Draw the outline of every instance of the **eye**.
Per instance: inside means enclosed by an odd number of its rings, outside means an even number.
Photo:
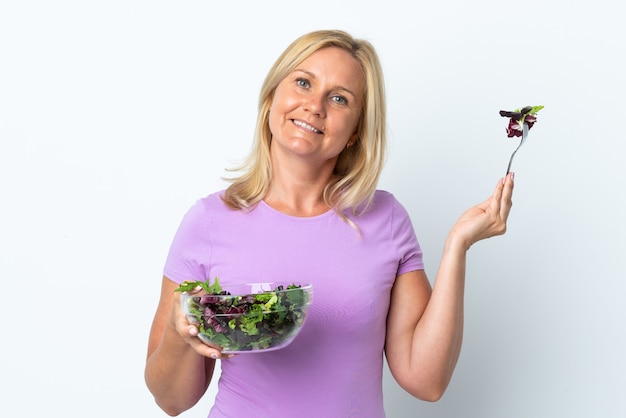
[[[348,99],[343,96],[339,95],[335,95],[331,97],[331,100],[336,103],[342,105],[347,105],[348,103]]]
[[[296,84],[298,87],[305,88],[309,88],[310,86],[310,84],[308,80],[300,77],[296,79]]]

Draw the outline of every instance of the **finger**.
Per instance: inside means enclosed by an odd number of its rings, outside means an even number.
[[[492,195],[492,198],[498,202],[500,202],[503,194],[503,192],[507,178],[508,177],[504,177],[499,180]]]
[[[207,357],[211,358],[215,360],[223,360],[231,358],[236,354],[226,353],[222,353],[222,347],[216,346],[202,340],[198,339],[190,343],[195,350],[200,354]]]
[[[179,326],[181,336],[195,349],[195,351],[204,356],[214,359],[220,359],[224,357],[221,352],[222,348],[208,343],[199,338],[200,333],[197,324],[193,324],[189,322],[189,318],[181,317]]]
[[[497,183],[495,188],[491,196],[480,205],[478,207],[484,206],[485,210],[487,209],[495,216],[500,216],[501,214],[503,192],[505,187],[506,177],[500,179]]]
[[[209,345],[204,342],[198,338],[195,338],[189,341],[189,343],[194,349],[198,354],[214,359],[218,359],[222,358],[222,354],[220,348]]]
[[[512,207],[512,195],[514,187],[514,173],[511,172],[505,177],[501,197],[500,199],[501,203],[500,205],[501,209],[500,211],[502,219],[507,220],[509,214]]]
[[[200,332],[198,328],[198,321],[192,316],[188,316],[182,311],[180,297],[176,297],[175,305],[172,312],[176,319],[174,320],[175,328],[183,340],[187,343],[199,354],[216,360],[219,359],[221,360],[231,358],[234,354],[222,354],[222,347],[216,346],[206,343],[201,339],[199,338]],[[203,288],[197,288],[188,293],[198,294]]]

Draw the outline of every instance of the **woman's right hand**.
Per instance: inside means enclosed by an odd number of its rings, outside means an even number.
[[[216,359],[224,359],[228,356],[222,356],[219,347],[210,347],[202,342],[198,337],[198,329],[188,321],[181,305],[181,293],[176,291],[179,285],[164,275],[162,281],[161,292],[159,301],[150,332],[145,372],[145,380],[158,405],[171,416],[178,415],[196,404],[206,391],[212,379]]]
[[[184,341],[188,344],[199,354],[212,359],[224,359],[231,358],[234,354],[222,354],[222,348],[218,346],[203,342],[198,336],[199,332],[197,326],[189,321],[181,305],[181,292],[174,292],[170,312],[169,323],[176,331]],[[194,295],[202,295],[203,291],[201,286],[187,293]]]

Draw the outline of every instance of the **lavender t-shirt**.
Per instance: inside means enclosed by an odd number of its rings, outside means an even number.
[[[222,361],[217,397],[208,417],[303,418],[381,418],[385,416],[382,397],[382,375],[386,317],[389,306],[391,288],[397,275],[410,271],[423,269],[422,253],[406,210],[389,192],[377,191],[371,208],[364,214],[352,219],[359,227],[360,233],[332,211],[313,217],[292,217],[279,212],[262,202],[249,212],[231,210],[224,205],[218,192],[199,200],[186,214],[174,238],[164,269],[164,275],[176,282],[219,278],[222,286],[227,287],[229,283],[283,281],[311,282],[313,286],[313,301],[302,331],[291,345],[283,349],[264,353],[247,353]]]

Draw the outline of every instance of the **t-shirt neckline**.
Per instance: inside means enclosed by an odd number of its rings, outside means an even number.
[[[332,215],[336,212],[331,208],[326,211],[318,215],[310,216],[296,216],[287,214],[276,209],[269,205],[265,200],[262,200],[258,203],[267,210],[287,219],[300,220],[306,221],[307,220],[312,220],[321,219]]]

